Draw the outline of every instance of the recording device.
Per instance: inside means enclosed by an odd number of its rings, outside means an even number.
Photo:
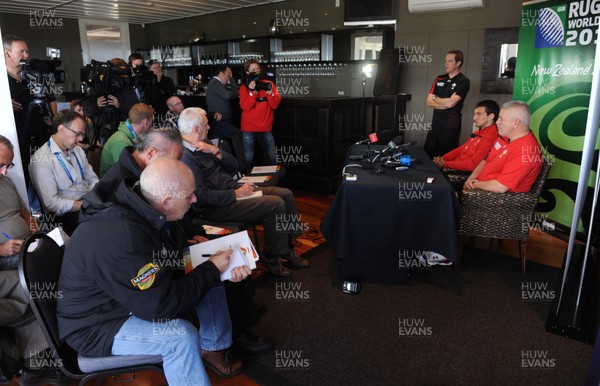
[[[54,115],[49,103],[56,100],[54,93],[55,84],[65,83],[65,71],[56,69],[61,65],[60,54],[60,49],[47,48],[50,59],[33,59],[20,61],[20,77],[26,81],[32,97],[28,107],[27,121],[24,127],[29,127],[31,115],[28,113],[34,110],[39,111],[42,116],[46,116],[52,118]]]
[[[272,91],[272,85],[271,81],[267,81],[267,75],[260,73],[249,73],[246,79],[246,85],[249,89],[249,85],[253,80],[255,83],[254,90],[252,90],[257,92],[261,90],[268,91]]]
[[[118,66],[109,61],[103,62],[92,60],[91,63],[80,70],[81,81],[86,83],[89,87],[93,87],[97,96],[107,96],[115,93],[129,83],[130,70],[125,66]]]
[[[52,59],[32,59],[20,62],[21,69],[20,76],[28,81],[28,86],[34,98],[43,99],[54,96],[52,90],[53,85],[57,83],[65,83],[65,70],[56,70],[61,65],[62,61],[56,57]]]
[[[156,84],[157,80],[156,76],[147,66],[143,65],[139,65],[134,68],[132,66],[131,70],[130,81],[133,86],[138,89],[143,93],[151,84]]]
[[[342,286],[342,292],[350,294],[357,294],[359,293],[361,289],[361,285],[359,282],[343,281]]]

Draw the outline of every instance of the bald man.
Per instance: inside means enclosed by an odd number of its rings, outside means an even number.
[[[161,355],[167,383],[174,385],[210,385],[210,381],[202,365],[202,361],[221,376],[230,378],[243,370],[241,361],[229,358],[228,349],[231,345],[231,327],[223,286],[219,285],[220,275],[228,266],[231,250],[218,251],[205,263],[198,266],[185,276],[181,264],[186,237],[176,221],[182,218],[196,200],[194,176],[188,167],[179,161],[165,157],[154,160],[144,169],[137,184],[126,178],[106,201],[96,203],[82,210],[82,222],[67,245],[58,288],[64,296],[59,300],[57,309],[60,337],[81,354],[88,356],[129,355]],[[231,281],[238,282],[250,274],[249,268],[243,266],[234,268]],[[200,319],[200,331],[184,318],[194,310]]]
[[[128,119],[120,124],[117,131],[110,137],[104,146],[102,153],[100,168],[100,177],[102,177],[118,160],[121,153],[126,146],[133,146],[134,139],[140,134],[146,132],[153,126],[154,110],[149,105],[142,103],[134,104],[129,112]]]
[[[523,101],[509,101],[503,105],[496,123],[499,136],[486,159],[482,160],[469,177],[465,183],[463,189],[468,190],[480,189],[499,193],[510,192],[529,192],[541,169],[543,162],[542,151],[533,133],[529,128],[530,120],[530,107]]]

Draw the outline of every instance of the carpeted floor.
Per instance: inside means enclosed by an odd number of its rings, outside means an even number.
[[[318,247],[304,254],[313,262],[311,268],[295,270],[291,279],[275,280],[269,275],[258,281],[256,299],[267,304],[268,312],[254,331],[260,334],[272,336],[276,342],[276,350],[255,358],[254,370],[246,374],[262,385],[282,385],[287,383],[307,385],[583,385],[586,377],[593,346],[545,332],[544,325],[560,270],[528,262],[528,274],[522,277],[517,259],[466,247],[461,270],[438,266],[428,271],[421,270],[412,274],[409,284],[403,286],[364,283],[360,295],[350,295],[340,292],[337,274],[339,262],[328,247]]]

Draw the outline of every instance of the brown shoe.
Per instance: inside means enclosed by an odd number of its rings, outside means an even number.
[[[287,277],[291,275],[292,271],[286,267],[283,266],[279,257],[273,258],[268,258],[264,257],[266,258],[261,259],[262,264],[274,275],[278,277]]]
[[[241,360],[230,357],[228,349],[216,351],[208,351],[202,350],[202,357],[204,364],[212,370],[218,375],[223,378],[230,378],[235,376],[242,372],[244,368],[244,366]]]
[[[294,248],[291,248],[289,254],[283,257],[294,267],[299,268],[305,268],[310,266],[310,262],[307,258],[303,258],[297,254]]]

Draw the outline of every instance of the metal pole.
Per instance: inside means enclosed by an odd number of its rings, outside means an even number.
[[[562,297],[569,269],[576,237],[577,229],[585,201],[589,176],[593,160],[598,131],[599,115],[600,111],[597,107],[599,102],[600,77],[598,65],[600,62],[600,44],[596,44],[596,48],[592,81],[584,141],[583,151],[575,203],[568,246],[565,261],[565,266],[556,313],[558,316],[561,305]],[[588,243],[585,254],[577,302],[578,306],[588,253],[589,243]]]

